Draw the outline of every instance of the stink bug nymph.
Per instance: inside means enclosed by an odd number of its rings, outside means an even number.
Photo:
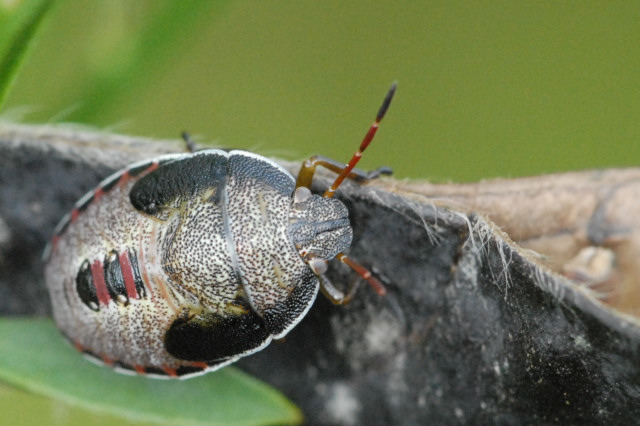
[[[347,166],[318,155],[304,162],[296,180],[274,161],[248,152],[211,149],[189,153],[167,155],[135,164],[105,179],[98,187],[81,198],[58,226],[45,256],[45,278],[52,300],[54,317],[63,334],[83,353],[121,371],[163,377],[186,377],[212,371],[262,349],[273,339],[281,338],[304,317],[320,289],[335,303],[348,303],[356,286],[342,293],[323,276],[329,260],[336,257],[368,281],[380,295],[385,292],[381,284],[364,268],[343,254],[351,245],[352,233],[346,206],[332,196],[345,179],[364,182],[390,170],[382,168],[368,174],[354,167],[372,139],[395,91],[395,83],[390,89],[375,120]],[[323,196],[312,194],[309,188],[317,166],[325,167],[339,175]]]

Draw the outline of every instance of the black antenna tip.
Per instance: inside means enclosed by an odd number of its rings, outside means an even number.
[[[395,93],[398,83],[397,81],[394,81],[386,95],[384,100],[376,117],[376,122],[380,122],[386,113],[388,109],[392,99]]]

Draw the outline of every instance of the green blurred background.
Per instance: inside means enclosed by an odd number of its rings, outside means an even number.
[[[61,2],[51,14],[12,90],[4,113],[30,123],[78,121],[128,134],[174,139],[186,129],[200,141],[227,147],[239,147],[289,159],[301,159],[317,152],[346,162],[371,122],[391,81],[399,80],[398,92],[373,146],[363,161],[363,168],[392,165],[398,177],[427,178],[438,181],[462,181],[601,167],[638,165],[640,157],[640,11],[638,2],[530,1],[457,2],[447,1],[183,1],[108,1],[78,0]]]
[[[374,144],[363,158],[363,168],[391,165],[399,178],[426,178],[437,181],[464,181],[603,167],[636,166],[640,161],[640,9],[638,2],[582,1],[545,2],[535,1],[276,1],[62,0],[52,10],[20,72],[2,112],[3,119],[33,123],[79,122],[121,133],[159,138],[175,138],[186,129],[200,142],[253,150],[259,153],[294,160],[320,153],[346,162],[368,128],[392,80],[399,80],[398,92]],[[109,425],[114,419],[69,410],[64,404],[38,403],[38,398],[0,386],[0,408],[13,419],[24,419],[26,406],[28,414],[52,423],[86,424],[86,418]],[[5,49],[16,16],[28,16],[30,5],[43,0],[0,0],[0,50]]]

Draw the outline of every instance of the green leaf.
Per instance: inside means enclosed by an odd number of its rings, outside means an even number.
[[[185,41],[194,29],[199,27],[203,21],[209,26],[222,16],[222,12],[229,2],[225,0],[193,0],[188,2],[174,1],[156,2],[148,10],[144,17],[144,24],[122,32],[126,39],[115,39],[115,43],[109,48],[102,48],[102,56],[90,78],[82,84],[86,89],[81,107],[69,115],[68,119],[72,121],[97,124],[112,111],[117,110],[120,104],[129,102],[135,97],[132,93],[147,87],[157,78],[165,74],[168,63],[179,58],[178,52],[191,46],[184,46]],[[117,3],[111,3],[112,7],[123,7]]]
[[[13,13],[2,13],[2,26],[11,30],[2,33],[2,38],[11,40],[4,48],[0,62],[0,108],[1,108],[17,75],[19,69],[22,64],[39,28],[41,27],[48,12],[54,4],[53,0],[28,1]],[[28,11],[28,16],[23,19],[22,15],[26,8]],[[21,21],[20,25],[15,25],[15,21]]]
[[[236,369],[228,367],[216,372],[188,380],[162,380],[118,374],[108,368],[92,364],[64,342],[52,321],[48,319],[6,319],[0,320],[0,379],[15,386],[96,411],[122,416],[131,420],[178,424],[227,424],[242,425],[279,424],[297,424],[302,422],[301,412],[277,391]]]

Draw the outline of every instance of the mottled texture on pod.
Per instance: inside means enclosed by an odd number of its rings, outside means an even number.
[[[134,165],[108,178],[78,202],[72,211],[59,225],[46,255],[45,277],[52,299],[55,320],[63,332],[80,350],[122,371],[169,377],[183,377],[214,370],[261,349],[273,339],[283,337],[306,313],[318,293],[319,281],[307,262],[311,259],[330,259],[350,246],[352,236],[347,209],[339,201],[314,195],[294,200],[296,182],[290,174],[268,159],[243,151],[206,150],[192,154],[169,155]]]

